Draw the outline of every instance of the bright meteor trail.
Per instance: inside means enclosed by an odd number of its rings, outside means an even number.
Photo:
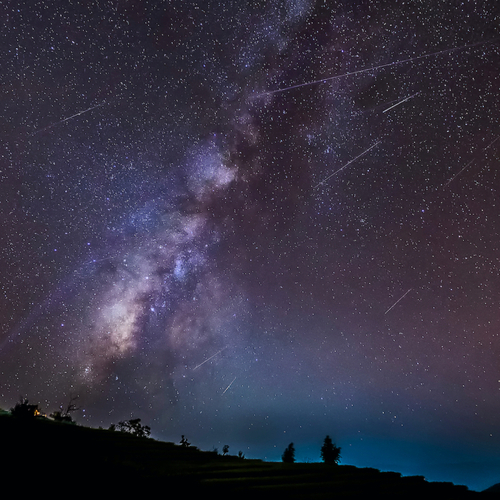
[[[211,356],[195,367],[192,369],[195,370],[213,358],[225,349],[227,347],[224,347],[224,348],[220,350]]]
[[[482,45],[496,41],[497,39],[484,41],[453,48],[413,57],[384,64],[358,70],[346,73],[340,75],[336,75],[316,80],[298,84],[275,90],[263,92],[256,97],[267,95],[275,94],[302,87],[318,84],[337,79],[343,78],[360,74],[384,68],[395,65],[400,65],[436,56],[438,55],[466,49]]]
[[[106,103],[104,102],[101,103],[87,109],[74,114],[59,121],[51,124],[43,128],[38,130],[31,134],[31,136],[33,136],[40,132],[47,130],[67,121],[68,121],[83,114],[87,113],[99,107],[103,106]]]
[[[370,147],[354,158],[349,161],[343,166],[330,175],[322,181],[313,187],[315,189],[326,182],[327,181],[332,177],[344,169],[352,163],[358,159],[363,156],[376,146],[382,142],[378,141]]]
[[[471,165],[475,160],[474,159],[470,161],[457,173],[446,182],[443,187],[445,187],[448,185],[457,177]]]
[[[385,113],[398,106],[411,99],[416,96],[420,94],[420,92],[418,92],[414,94],[410,96],[409,96],[393,105],[390,107],[382,111]]]
[[[388,313],[390,311],[406,296],[412,289],[410,288],[390,307],[385,311],[384,315]]]
[[[236,377],[234,377],[234,378],[222,393],[223,394],[225,394],[227,391],[229,389],[236,379]]]

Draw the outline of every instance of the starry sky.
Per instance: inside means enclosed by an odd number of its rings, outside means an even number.
[[[294,441],[298,461],[317,461],[324,436],[329,433],[342,449],[342,463],[396,470],[483,489],[500,480],[500,336],[500,177],[498,172],[500,157],[500,6],[497,1],[444,2],[281,0],[267,1],[182,1],[92,0],[46,2],[31,0],[1,3],[0,170],[0,405],[8,409],[23,395],[50,412],[79,394],[78,423],[103,427],[134,416],[151,426],[154,437],[179,442],[181,433],[202,450],[229,444],[232,453],[242,450],[247,457],[279,460],[285,447]]]

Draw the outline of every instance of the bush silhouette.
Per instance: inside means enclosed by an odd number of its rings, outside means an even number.
[[[287,447],[282,455],[282,461],[285,463],[294,463],[295,461],[295,451],[294,446],[292,441]]]
[[[52,419],[58,422],[75,423],[75,422],[71,416],[71,415],[65,413],[61,411],[56,411],[52,413],[51,412],[50,416]]]
[[[336,446],[332,441],[328,434],[325,438],[323,445],[321,449],[321,457],[324,463],[333,463],[337,465],[340,460],[340,454],[341,448]]]
[[[29,404],[28,398],[24,398],[20,397],[20,402],[13,406],[15,407],[10,409],[11,415],[17,418],[28,419],[32,419],[41,414],[37,404]]]
[[[151,433],[150,427],[146,425],[143,425],[140,423],[141,419],[137,418],[126,421],[120,421],[115,428],[120,431],[132,434],[138,437],[149,437]]]

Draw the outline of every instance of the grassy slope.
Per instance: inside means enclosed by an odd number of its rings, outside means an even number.
[[[170,443],[135,437],[126,434],[37,419],[33,422],[21,422],[10,416],[0,415],[1,470],[3,478],[15,478],[21,473],[27,484],[33,491],[59,492],[63,491],[96,490],[105,494],[143,494],[161,488],[162,496],[180,490],[184,493],[232,493],[241,498],[269,498],[279,496],[290,498],[359,498],[378,493],[390,498],[410,498],[433,493],[443,498],[469,498],[483,495],[449,483],[428,483],[421,477],[401,477],[400,474],[350,466],[329,466],[321,463],[305,464],[285,464],[216,456],[211,452],[202,452],[193,447],[185,448]]]

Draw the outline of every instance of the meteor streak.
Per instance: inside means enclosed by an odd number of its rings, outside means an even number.
[[[303,83],[298,84],[283,88],[260,93],[256,97],[275,94],[302,87],[323,83],[332,80],[343,78],[368,72],[384,68],[391,66],[404,64],[448,53],[490,43],[497,41],[499,39],[492,39],[449,49],[442,50],[431,53],[413,57],[367,68],[365,68],[350,72]]]
[[[469,161],[461,170],[445,183],[443,187],[445,187],[448,185],[465,170],[474,162],[474,158],[473,160]]]
[[[344,165],[326,178],[313,187],[313,189],[315,189],[326,182],[327,181],[332,177],[344,169],[352,163],[367,153],[376,146],[382,142],[378,141],[370,147],[354,158],[349,161]]]
[[[384,315],[388,313],[391,310],[407,295],[412,289],[410,288],[390,307],[385,311]]]
[[[489,149],[499,138],[500,140],[500,136],[498,136],[485,148],[483,149],[485,150]]]
[[[192,369],[195,370],[213,358],[225,349],[227,347],[224,347],[213,355],[208,358],[201,363]]]
[[[231,382],[222,393],[222,394],[226,394],[225,393],[231,386],[236,379],[236,377],[234,377],[234,378]]]
[[[462,169],[448,180],[443,186],[443,188],[447,186],[457,177],[462,174],[462,172],[466,170],[475,160],[476,159],[473,159],[467,163]],[[500,136],[497,136],[494,140],[490,142],[488,146],[487,146],[482,150],[483,152],[490,148],[499,138],[500,140]]]
[[[59,121],[51,124],[43,128],[38,130],[31,134],[31,136],[33,136],[40,132],[47,130],[54,127],[59,124],[63,123],[76,117],[91,111],[102,106],[106,103],[104,102],[101,103],[87,109],[70,116]]]
[[[392,106],[382,111],[385,113],[398,106],[411,99],[416,96],[420,94],[422,92],[418,92],[398,102]]]

